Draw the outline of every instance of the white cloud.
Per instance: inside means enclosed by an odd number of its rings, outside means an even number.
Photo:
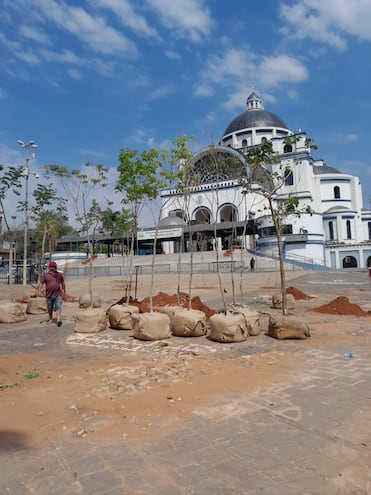
[[[347,41],[346,36],[352,36],[364,40],[371,40],[371,32],[370,28],[371,20],[371,2],[367,0],[302,0],[291,5],[285,4],[281,5],[280,12],[287,25],[281,30],[286,34],[298,39],[303,39],[307,38],[327,44],[341,50],[347,49]]]
[[[354,133],[348,133],[350,134],[346,135],[346,140],[349,141],[357,141],[359,139],[359,135]]]
[[[253,83],[261,91],[278,87],[285,83],[299,83],[308,79],[308,71],[301,61],[289,55],[265,56],[261,57],[250,52],[245,48],[227,48],[222,54],[209,56],[203,66],[200,80],[195,86],[195,95],[202,97],[211,96],[216,87],[224,87],[226,91],[223,106],[230,109],[241,107],[241,102],[245,100],[248,83]]]
[[[102,8],[106,8],[111,10],[120,20],[122,24],[130,28],[137,34],[141,36],[155,37],[158,38],[158,34],[156,30],[148,24],[147,20],[142,16],[137,14],[134,10],[134,3],[132,6],[129,0],[95,0],[97,5],[98,5]]]
[[[180,60],[181,58],[181,57],[180,53],[172,50],[165,50],[165,54],[169,59],[176,60]]]
[[[21,25],[19,30],[21,35],[24,37],[42,44],[49,44],[50,42],[50,38],[39,29],[25,25]]]
[[[156,100],[165,97],[170,94],[174,93],[176,90],[175,86],[172,84],[167,84],[158,88],[150,93],[148,97],[149,100]]]
[[[90,47],[93,51],[103,54],[118,54],[122,56],[133,57],[137,56],[137,50],[135,44],[126,38],[122,33],[108,25],[103,17],[95,16],[92,15],[82,8],[68,5],[62,1],[58,2],[54,0],[38,0],[37,6],[45,18],[45,22],[53,21],[60,29],[68,32]]]
[[[9,97],[8,96],[7,92],[2,88],[0,88],[0,99],[5,98]]]
[[[262,81],[264,87],[275,87],[284,82],[296,83],[304,81],[308,78],[307,70],[303,64],[293,57],[286,55],[275,56],[263,57],[257,68],[258,80]]]
[[[213,23],[210,11],[206,6],[202,0],[147,0],[147,4],[154,10],[159,17],[161,23],[167,28],[174,31],[174,33],[180,37],[189,37],[192,41],[197,42],[201,40],[202,36],[206,36],[210,34]]]

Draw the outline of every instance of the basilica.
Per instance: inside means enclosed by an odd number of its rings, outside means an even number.
[[[289,129],[283,120],[273,113],[265,110],[259,96],[253,91],[247,99],[245,111],[232,120],[218,143],[199,151],[192,157],[191,162],[197,180],[186,197],[177,189],[164,189],[161,194],[162,208],[157,233],[163,253],[172,253],[190,249],[205,250],[229,250],[234,244],[262,256],[277,256],[277,239],[265,198],[259,192],[259,184],[253,185],[247,193],[241,184],[241,177],[249,178],[250,171],[244,158],[248,149],[267,141],[271,141],[275,159],[270,168],[273,177],[284,170],[290,172],[285,174],[282,184],[273,197],[275,204],[290,197],[297,197],[300,216],[288,215],[285,219],[282,235],[282,249],[285,259],[319,268],[363,268],[371,266],[371,211],[363,209],[362,190],[358,177],[343,173],[324,161],[314,158],[306,133],[301,131],[295,132]],[[224,167],[216,176],[209,164],[215,157],[223,158],[225,164],[231,163],[231,169]],[[154,236],[150,230],[144,230],[138,233],[138,240],[143,246]]]

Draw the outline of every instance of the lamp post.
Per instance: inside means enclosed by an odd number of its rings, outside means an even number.
[[[26,286],[27,284],[27,263],[28,241],[28,190],[29,168],[29,161],[34,158],[35,158],[35,154],[30,155],[29,150],[31,148],[36,148],[39,146],[32,140],[25,144],[21,139],[16,142],[25,149],[25,165],[23,173],[25,177],[25,209],[24,238],[23,263],[23,285]]]

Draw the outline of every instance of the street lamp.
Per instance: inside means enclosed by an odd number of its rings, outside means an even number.
[[[25,177],[25,213],[24,236],[23,264],[23,285],[26,286],[27,284],[27,266],[28,238],[27,240],[28,234],[28,190],[29,168],[29,161],[34,158],[35,158],[35,154],[30,155],[29,150],[31,148],[36,148],[39,146],[32,140],[25,144],[21,139],[16,142],[25,149],[25,166],[22,173]]]

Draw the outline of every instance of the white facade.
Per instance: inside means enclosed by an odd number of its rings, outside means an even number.
[[[163,190],[162,195],[162,227],[179,226],[179,220],[184,227],[191,223],[195,237],[200,241],[197,249],[226,249],[236,238],[248,249],[257,249],[258,253],[269,255],[277,253],[277,240],[272,229],[271,219],[264,208],[264,198],[257,193],[244,194],[238,180],[224,176],[216,182],[203,164],[212,151],[239,158],[246,174],[250,173],[243,159],[244,150],[269,139],[277,156],[277,163],[271,165],[272,172],[290,169],[292,173],[276,196],[275,202],[293,195],[299,199],[299,209],[310,207],[312,213],[286,219],[287,232],[283,236],[283,251],[286,258],[332,268],[360,267],[364,268],[371,265],[371,211],[363,210],[362,189],[358,177],[342,173],[320,160],[313,159],[305,132],[293,133],[278,116],[272,113],[265,111],[258,96],[254,92],[248,97],[246,110],[232,121],[227,128],[218,145],[199,152],[191,159],[200,178],[199,185],[193,188],[186,204],[177,190]],[[257,235],[244,231],[244,226],[250,225],[249,221],[256,221],[258,225]],[[164,252],[173,252],[178,249],[173,241],[163,242]],[[285,139],[288,135],[292,137],[289,145]]]

